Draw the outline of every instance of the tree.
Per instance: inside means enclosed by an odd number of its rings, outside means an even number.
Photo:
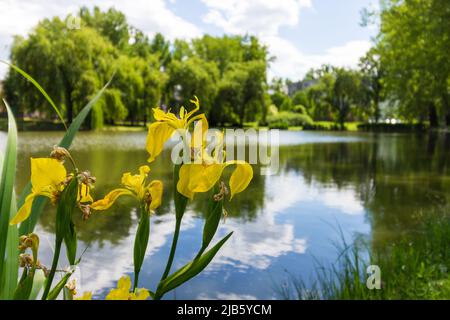
[[[305,107],[309,106],[308,105],[308,99],[306,90],[300,90],[296,92],[295,93],[292,98],[292,104],[295,105],[301,105]]]
[[[202,110],[208,113],[215,98],[217,87],[217,83],[219,76],[219,72],[215,63],[210,62],[203,60],[196,56],[181,61],[175,60],[168,66],[169,79],[167,87],[170,99],[169,102],[174,105],[178,107],[190,99],[195,95],[200,99],[202,106]]]
[[[450,5],[448,1],[442,0],[391,0],[386,2],[380,13],[381,26],[379,35],[377,39],[377,51],[380,55],[380,61],[384,71],[383,81],[388,95],[400,103],[400,110],[403,116],[408,119],[415,118],[421,120],[427,115],[431,126],[436,127],[439,123],[439,116],[445,119],[448,126],[450,122],[449,87],[450,63],[448,56],[450,49]]]
[[[334,119],[344,130],[344,124],[348,119],[351,114],[355,115],[362,112],[353,106],[363,105],[365,96],[362,77],[359,71],[350,69],[334,67],[324,66],[319,69],[312,70],[305,76],[309,80],[314,80],[314,84],[306,89],[306,98],[311,114],[315,120],[327,120]]]
[[[84,103],[87,96],[97,91],[99,85],[105,83],[111,74],[110,65],[117,53],[111,43],[100,35],[92,28],[86,27],[79,29],[67,29],[66,22],[58,18],[53,18],[52,20],[46,19],[39,23],[27,39],[21,38],[16,38],[13,44],[11,55],[12,63],[20,66],[33,76],[49,93],[65,111],[68,123],[72,121],[74,115]],[[6,94],[20,106],[21,110],[30,112],[38,110],[44,113],[50,109],[45,99],[33,88],[31,84],[24,80],[12,70],[10,70],[5,81],[7,90]],[[92,91],[86,92],[87,87]],[[95,81],[92,77],[98,77]]]
[[[167,86],[170,103],[179,103],[188,99],[196,93],[203,102],[204,110],[209,114],[211,125],[229,123],[243,125],[244,121],[253,121],[257,115],[266,115],[265,93],[266,89],[266,72],[268,59],[267,48],[259,43],[256,37],[248,36],[230,36],[216,37],[206,35],[201,38],[195,39],[190,43],[183,41],[175,41],[172,56],[172,61],[168,67],[170,79]]]
[[[105,37],[117,48],[121,50],[127,50],[129,47],[129,42],[131,38],[130,32],[131,28],[128,23],[125,15],[121,12],[113,8],[108,9],[106,12],[102,12],[98,6],[93,8],[92,12],[86,7],[82,7],[79,12],[79,15],[85,25],[98,31],[101,35]]]
[[[361,80],[357,72],[353,70],[349,70],[342,68],[334,68],[335,79],[331,97],[331,104],[335,110],[337,114],[336,119],[342,129],[346,128],[344,124],[345,123],[353,105],[358,102],[358,94],[360,91]]]
[[[11,52],[11,61],[28,72],[41,84],[60,107],[65,111],[67,120],[70,124],[74,116],[111,77],[115,71],[114,79],[102,98],[99,105],[94,107],[90,123],[93,128],[100,128],[104,121],[111,123],[128,119],[133,123],[142,120],[146,122],[152,107],[159,105],[167,77],[161,70],[161,54],[157,52],[164,49],[162,44],[168,45],[161,36],[156,36],[152,43],[140,31],[129,26],[123,14],[112,9],[102,13],[97,7],[91,12],[83,7],[80,11],[83,25],[81,29],[68,29],[66,21],[56,18],[41,21],[27,38],[16,37]],[[5,90],[9,100],[23,112],[36,112],[45,116],[50,110],[47,102],[37,90],[14,71],[10,71],[5,82]],[[131,38],[135,39],[133,43],[128,43]]]
[[[363,89],[362,87],[363,92],[361,93],[367,95],[368,102],[372,108],[371,113],[376,123],[380,120],[380,103],[383,98],[383,84],[382,86],[383,70],[380,61],[380,56],[376,52],[375,48],[373,48],[367,52],[365,56],[361,58],[360,63],[360,67],[363,77],[362,81]],[[367,99],[365,103],[367,106]]]

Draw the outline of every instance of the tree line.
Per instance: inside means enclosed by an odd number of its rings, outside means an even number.
[[[320,68],[308,72],[301,82],[305,86],[289,97],[279,88],[293,84],[290,80],[276,79],[272,84],[272,100],[277,102],[284,110],[303,110],[298,105],[304,106],[308,114],[315,120],[333,120],[343,127],[345,121],[355,120],[377,122],[381,120],[391,119],[411,123],[427,123],[431,127],[450,126],[450,2],[445,0],[383,0],[378,11],[364,10],[362,22],[366,24],[376,24],[379,30],[372,47],[361,59],[357,69],[352,69],[325,65]]]
[[[129,120],[130,124],[147,123],[151,115],[151,108],[161,106],[175,110],[196,94],[213,125],[243,125],[244,121],[252,121],[265,116],[266,71],[269,60],[267,48],[252,36],[232,36],[214,37],[207,35],[191,41],[177,40],[171,43],[158,33],[151,39],[142,32],[128,23],[124,14],[114,9],[103,12],[98,8],[91,10],[82,7],[79,12],[80,24],[77,28],[70,28],[73,17],[46,19],[40,22],[26,38],[15,36],[11,51],[11,62],[25,70],[44,88],[63,111],[69,123],[77,113],[114,74],[113,81],[93,110],[90,123],[92,128],[98,128],[105,124],[114,124]],[[15,108],[16,113],[44,117],[52,117],[52,112],[46,101],[34,87],[11,69],[3,84],[6,97]]]
[[[98,8],[91,10],[82,7],[79,12],[80,28],[70,29],[67,24],[71,17],[46,19],[40,22],[26,38],[15,37],[11,52],[11,61],[31,74],[49,93],[65,113],[68,122],[114,74],[113,81],[91,115],[91,128],[98,128],[105,124],[129,123],[136,125],[151,121],[151,107],[161,106],[175,111],[194,95],[198,96],[212,125],[242,126],[249,121],[274,127],[282,127],[295,125],[306,126],[318,121],[333,121],[342,129],[347,121],[378,122],[393,118],[402,122],[427,123],[432,127],[450,125],[450,63],[448,57],[450,50],[450,3],[445,0],[383,0],[378,11],[364,10],[362,23],[376,25],[379,29],[372,48],[361,58],[357,69],[327,65],[311,70],[297,83],[287,79],[275,78],[268,84],[267,70],[273,60],[267,48],[254,36],[204,36],[190,41],[180,40],[169,41],[161,34],[157,34],[151,39],[138,29],[128,23],[124,14],[114,9],[103,12]],[[9,71],[3,84],[6,97],[16,109],[16,113],[45,117],[52,116],[48,104],[31,85],[13,71]]]

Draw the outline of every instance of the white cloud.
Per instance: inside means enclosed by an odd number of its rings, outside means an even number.
[[[85,0],[66,0],[42,3],[42,1],[34,0],[23,0],[19,1],[9,0],[0,0],[0,12],[2,12],[2,16],[0,20],[0,59],[8,59],[10,47],[14,35],[20,35],[25,36],[41,19],[56,16],[64,17],[70,13],[75,13],[82,6],[87,6],[91,8],[97,6],[103,9],[107,9],[113,7],[123,12],[127,17],[130,24],[142,30],[150,36],[157,32],[161,32],[166,37],[172,40],[176,38],[183,38],[187,39],[197,37],[201,35],[201,30],[195,25],[187,21],[176,15],[169,9],[164,0],[135,0],[131,2],[127,1],[111,0],[93,0],[88,2]],[[2,78],[6,71],[6,66],[0,66],[0,78]]]
[[[276,61],[272,63],[269,72],[269,79],[275,76],[290,78],[294,80],[299,79],[311,68],[319,67],[323,64],[332,64],[338,66],[355,67],[359,59],[370,47],[370,41],[350,41],[340,46],[332,47],[321,54],[309,55],[301,52],[294,43],[280,36],[280,28],[285,27],[293,27],[298,25],[300,11],[305,8],[312,8],[312,0],[250,0],[246,1],[234,0],[227,1],[217,0],[202,0],[209,10],[203,18],[203,21],[221,28],[225,33],[240,34],[250,33],[259,36],[264,44],[268,45],[270,53],[276,57]]]
[[[200,35],[201,33],[198,27],[174,14],[167,6],[165,0],[134,0],[131,4],[127,2],[116,0],[93,0],[88,2],[84,0],[66,0],[55,2],[49,2],[44,5],[42,1],[32,0],[17,1],[9,0],[0,0],[0,5],[1,11],[8,14],[2,14],[2,18],[0,21],[0,35],[5,35],[18,34],[25,35],[40,20],[46,17],[59,16],[65,16],[71,12],[75,12],[82,6],[87,6],[91,8],[97,6],[103,9],[107,9],[113,7],[125,13],[130,23],[136,27],[150,34],[161,32],[170,39],[179,38],[192,38]]]
[[[300,79],[309,69],[319,67],[324,64],[330,64],[343,67],[356,67],[360,57],[364,55],[369,49],[371,45],[370,41],[360,40],[362,41],[349,41],[341,46],[331,47],[321,54],[304,54],[291,42],[278,36],[262,37],[264,42],[268,44],[270,53],[276,56],[276,60],[271,66],[269,77],[278,76],[287,77],[293,80]]]
[[[202,0],[209,10],[204,18],[204,22],[213,24],[221,28],[228,33],[240,34],[247,33],[262,35],[270,35],[277,34],[280,26],[295,26],[298,22],[300,9],[306,7],[311,7],[311,0],[280,0],[276,1],[270,0],[249,0],[245,1],[237,0],[224,1],[220,0]]]
[[[204,23],[216,26],[226,33],[237,34],[251,33],[259,36],[263,42],[269,46],[270,53],[278,58],[272,63],[269,72],[269,78],[276,76],[286,77],[295,80],[301,78],[310,68],[319,66],[326,63],[342,66],[355,67],[359,58],[370,48],[370,42],[363,40],[355,40],[330,48],[323,53],[313,54],[305,54],[291,41],[279,35],[282,28],[298,26],[301,10],[313,9],[313,0],[231,0],[227,1],[219,0],[201,0],[206,7],[207,11],[203,18]],[[42,18],[56,16],[65,16],[71,12],[76,12],[80,6],[85,5],[92,7],[96,5],[103,9],[113,7],[125,13],[130,23],[151,36],[157,32],[161,32],[169,39],[181,38],[188,39],[201,36],[203,32],[199,26],[184,19],[174,13],[171,8],[175,0],[137,0],[130,2],[115,0],[66,0],[44,3],[38,0],[0,0],[0,10],[3,14],[0,20],[0,59],[8,59],[13,34],[26,35]],[[0,64],[0,79],[6,73],[6,66]]]
[[[209,295],[205,293],[201,293],[197,298],[197,299],[202,300],[258,300],[255,296],[243,294],[231,293],[214,293],[211,295]]]

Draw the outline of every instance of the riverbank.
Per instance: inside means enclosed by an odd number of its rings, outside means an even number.
[[[316,280],[309,288],[302,279],[290,275],[287,284],[277,289],[279,295],[285,299],[294,299],[309,300],[314,299],[339,300],[398,299],[450,299],[450,252],[448,248],[450,241],[450,216],[447,208],[443,208],[443,212],[433,212],[426,216],[421,218],[421,222],[412,229],[395,239],[375,246],[361,241],[348,244],[343,240],[338,247],[340,254],[337,262],[329,266],[317,266]],[[374,273],[373,269],[370,274],[366,273],[369,266],[379,267],[380,288],[367,289],[367,278]]]
[[[341,129],[340,125],[332,121],[317,121],[310,124],[299,126],[291,126],[280,128],[279,129],[294,131],[347,131],[354,132],[358,131],[375,132],[421,132],[431,130],[427,124],[411,123],[413,124],[401,123],[394,124],[386,123],[376,123],[344,122],[344,129]],[[64,126],[57,120],[44,120],[28,119],[17,119],[17,126],[19,131],[60,131],[64,130]],[[132,125],[124,123],[113,125],[104,125],[100,131],[127,132],[137,132],[147,130],[147,126],[143,123],[136,125]],[[244,123],[244,128],[268,129],[268,126],[261,126],[256,122]],[[6,119],[1,118],[0,121],[0,131],[7,131],[7,126]],[[439,128],[434,130],[448,132],[450,128]]]

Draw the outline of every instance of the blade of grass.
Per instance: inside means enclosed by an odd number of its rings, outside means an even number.
[[[36,270],[36,273],[33,280],[33,285],[29,298],[29,300],[36,300],[38,296],[39,293],[43,287],[45,283],[46,278],[44,272],[41,270]]]
[[[82,124],[91,110],[93,106],[99,99],[102,95],[104,91],[109,85],[112,80],[112,77],[108,82],[94,97],[79,113],[70,126],[59,144],[59,146],[69,149],[77,132],[78,132]],[[41,213],[44,208],[47,201],[47,197],[38,197],[34,200],[30,217],[21,224],[19,230],[19,235],[27,234],[33,232],[35,226]],[[27,195],[31,192],[31,182],[29,182],[22,192],[18,202],[19,209],[23,204]]]
[[[3,287],[3,299],[12,299],[14,295],[15,290],[17,286],[19,265],[18,259],[19,253],[18,245],[19,241],[18,233],[18,229],[17,225],[10,225],[8,228],[7,242],[6,253],[6,258],[4,276],[5,281]],[[11,204],[10,217],[11,220],[17,212],[16,202],[12,200]],[[15,199],[15,193],[13,190],[13,199]]]
[[[0,59],[0,63],[1,62],[9,66],[33,84],[41,93],[49,103],[55,111],[66,129],[67,131],[67,126],[64,120],[64,118],[57,107],[53,101],[47,93],[32,76],[17,66],[14,65],[6,61]]]
[[[5,256],[8,237],[10,213],[14,195],[14,189],[17,154],[17,128],[14,116],[8,104],[4,100],[8,116],[8,134],[4,160],[3,163],[0,184],[0,292],[0,296],[4,297],[5,279],[6,276],[5,271]]]

